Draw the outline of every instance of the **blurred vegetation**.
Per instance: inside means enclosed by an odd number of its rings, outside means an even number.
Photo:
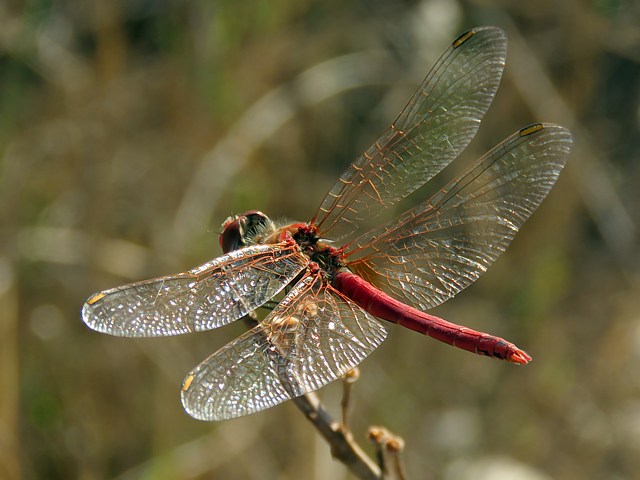
[[[151,0],[25,1],[0,2],[0,228],[0,477],[33,479],[166,478],[276,479],[350,478],[344,467],[332,461],[327,447],[290,403],[243,419],[211,424],[194,421],[182,411],[178,393],[181,379],[192,366],[242,331],[241,325],[189,337],[133,341],[90,332],[79,319],[80,306],[91,292],[140,279],[184,270],[219,255],[216,232],[227,215],[257,208],[276,216],[308,220],[333,180],[394,118],[436,57],[460,32],[483,23],[503,27],[511,38],[505,78],[478,136],[464,157],[478,155],[521,126],[538,120],[570,126],[577,140],[574,153],[555,190],[518,236],[509,251],[478,283],[438,310],[443,317],[512,339],[535,357],[525,369],[469,355],[399,328],[364,364],[354,394],[353,431],[362,440],[369,424],[382,424],[405,439],[409,478],[622,479],[636,477],[640,467],[640,332],[637,230],[640,214],[640,5],[632,0],[579,2],[413,1],[297,1]],[[339,412],[339,384],[320,391],[325,404]]]

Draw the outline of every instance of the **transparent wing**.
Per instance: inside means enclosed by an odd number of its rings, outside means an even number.
[[[143,281],[97,293],[88,299],[82,310],[82,319],[92,329],[117,336],[134,337],[149,337],[173,335],[216,328],[234,321],[255,309],[270,299],[295,278],[308,265],[308,257],[300,253],[296,245],[281,244],[277,245],[255,245],[229,253],[184,273]]]
[[[196,367],[183,381],[182,402],[185,409],[191,416],[204,420],[221,420],[251,414],[317,389],[341,376],[358,364],[386,338],[387,330],[380,322],[328,285],[321,275],[308,275],[295,286],[272,313],[259,325],[219,350]]]
[[[506,37],[502,30],[490,27],[472,30],[460,36],[448,49],[434,66],[394,123],[373,145],[346,170],[324,199],[312,222],[317,225],[321,234],[336,241],[344,239],[392,205],[416,190],[447,166],[471,141],[497,90],[506,59]]]
[[[564,165],[571,149],[572,139],[569,131],[559,126],[536,124],[517,132],[478,160],[426,202],[411,209],[394,222],[364,235],[355,241],[345,254],[349,259],[349,268],[388,293],[424,310],[442,303],[476,280],[507,247],[520,227],[539,205],[552,187]]]

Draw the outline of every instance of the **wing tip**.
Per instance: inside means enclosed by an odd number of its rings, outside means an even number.
[[[552,123],[534,123],[519,130],[516,135],[522,138],[530,136],[544,135],[545,141],[553,143],[556,147],[558,156],[563,166],[570,155],[574,142],[574,138],[571,132],[568,128]]]
[[[90,328],[95,331],[99,331],[96,324],[92,311],[96,303],[98,303],[101,299],[105,297],[104,291],[99,293],[95,294],[88,298],[83,305],[81,311],[81,317],[84,323]]]
[[[491,50],[501,61],[503,68],[506,61],[508,39],[505,31],[499,27],[491,26],[482,26],[473,28],[462,33],[452,42],[450,48],[454,50],[459,48],[464,44],[473,39],[479,42],[485,42],[491,45]]]

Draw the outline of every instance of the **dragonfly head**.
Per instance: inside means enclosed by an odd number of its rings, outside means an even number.
[[[219,239],[221,247],[224,253],[228,253],[246,246],[255,243],[255,237],[262,232],[275,230],[275,226],[268,216],[257,210],[250,210],[240,215],[228,217],[222,226],[222,231]]]

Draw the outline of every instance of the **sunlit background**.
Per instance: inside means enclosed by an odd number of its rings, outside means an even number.
[[[361,379],[355,386],[351,425],[355,438],[373,455],[365,437],[369,425],[382,425],[406,440],[404,459],[410,479],[628,479],[640,472],[640,296],[638,236],[640,180],[640,4],[633,0],[501,2],[487,1],[273,1],[164,0],[17,1],[0,2],[0,478],[51,479],[344,479],[353,477],[331,457],[328,446],[290,402],[259,414],[220,423],[203,423],[186,416],[179,402],[180,379],[198,362],[244,330],[242,324],[180,338],[134,340],[110,337],[90,331],[79,319],[81,304],[92,292],[132,281],[189,269],[220,254],[216,236],[227,215],[258,208],[274,216],[307,221],[338,174],[393,120],[435,59],[459,33],[476,25],[496,25],[507,31],[510,40],[505,77],[477,137],[462,158],[478,156],[513,131],[538,120],[569,126],[576,138],[574,152],[554,191],[520,233],[509,250],[481,280],[435,312],[443,317],[511,339],[535,357],[528,367],[518,367],[465,353],[396,327],[387,342],[363,363]],[[338,417],[341,389],[338,383],[319,392],[326,406]]]

